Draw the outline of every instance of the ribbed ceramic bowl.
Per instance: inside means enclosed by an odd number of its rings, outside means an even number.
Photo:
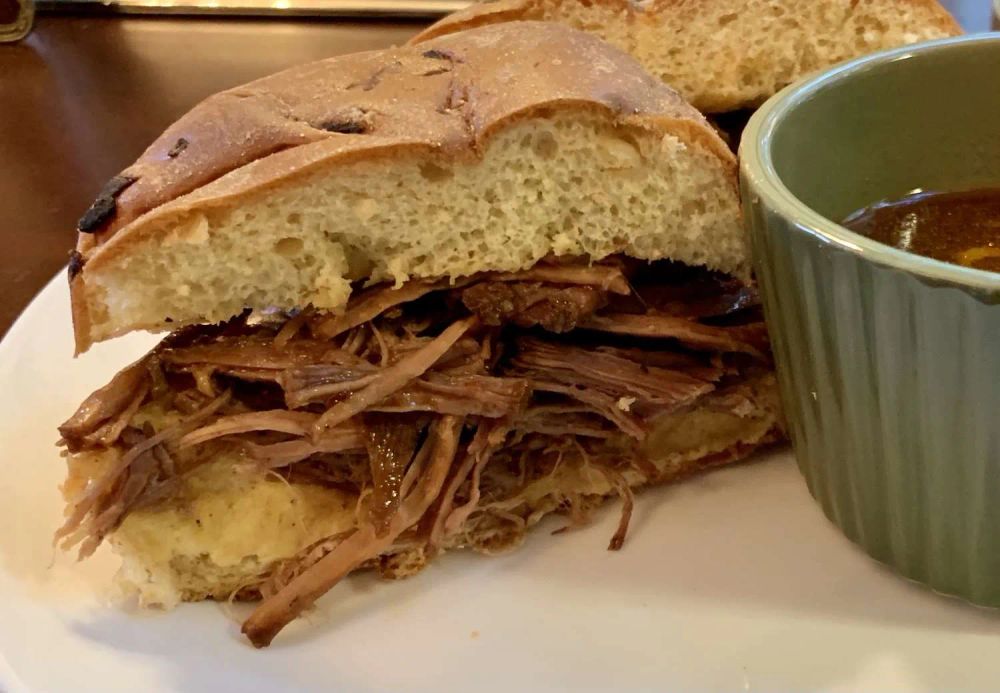
[[[836,223],[851,212],[881,199],[897,197],[917,188],[940,191],[1000,186],[1000,34],[932,42],[866,57],[789,87],[760,108],[745,130],[740,151],[743,203],[796,457],[810,490],[830,519],[872,556],[936,590],[1000,607],[1000,275],[946,264],[893,249],[851,232]]]

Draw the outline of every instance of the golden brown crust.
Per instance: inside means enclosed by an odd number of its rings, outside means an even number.
[[[541,18],[543,13],[539,0],[498,0],[491,2],[475,2],[467,7],[445,16],[413,37],[407,44],[415,45],[455,32],[490,24],[514,21],[537,20]],[[626,5],[625,0],[601,0],[608,5]]]
[[[78,351],[90,346],[87,280],[113,259],[132,252],[141,239],[166,232],[172,222],[195,209],[230,208],[273,187],[289,185],[303,175],[361,160],[402,157],[420,153],[464,161],[477,158],[491,133],[527,115],[571,109],[595,109],[611,114],[620,125],[673,134],[714,152],[735,177],[735,159],[702,116],[671,89],[646,73],[632,58],[588,34],[552,23],[529,22],[501,24],[451,35],[420,45],[342,56],[294,68],[208,98],[173,125],[124,173],[137,179],[117,196],[113,216],[97,233],[80,234],[78,247],[85,264],[72,283],[74,322]]]

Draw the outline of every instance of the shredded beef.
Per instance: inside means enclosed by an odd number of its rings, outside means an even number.
[[[228,400],[228,394],[223,394],[192,414],[183,422],[125,443],[125,448],[114,462],[77,495],[69,499],[70,511],[64,523],[55,534],[56,541],[62,540],[62,548],[68,549],[82,542],[78,557],[83,558],[93,553],[105,535],[119,525],[130,505],[140,502],[150,476],[147,472],[147,455],[157,447],[175,441],[202,422],[221,410]],[[134,467],[138,461],[141,474],[136,474]]]
[[[630,293],[610,295],[609,312],[642,314],[648,312],[695,320],[710,320],[723,319],[730,316],[741,317],[759,305],[759,299],[755,287],[736,278],[716,272],[672,262],[645,263],[629,258],[621,258],[620,263],[629,279]]]
[[[427,472],[401,502],[398,511],[392,515],[387,530],[380,536],[372,523],[365,523],[339,543],[325,556],[273,595],[263,601],[243,624],[242,631],[256,647],[267,646],[278,632],[350,572],[366,561],[374,558],[391,545],[397,537],[419,521],[441,492],[458,447],[461,430],[460,419],[445,415],[437,423],[426,445],[432,445]]]
[[[413,281],[400,288],[377,286],[360,292],[338,316],[310,309],[258,323],[248,313],[221,325],[181,329],[88,398],[59,431],[69,452],[109,452],[109,465],[69,500],[68,517],[55,538],[87,555],[134,509],[161,502],[182,488],[186,474],[229,445],[247,462],[292,481],[340,488],[358,497],[355,530],[319,541],[300,556],[276,569],[260,592],[267,597],[243,628],[256,645],[266,645],[278,630],[348,572],[399,546],[420,547],[430,557],[484,517],[501,518],[518,532],[534,521],[515,500],[528,484],[568,463],[595,465],[623,498],[623,516],[609,548],[618,549],[624,540],[633,499],[621,471],[633,466],[651,481],[660,473],[639,451],[654,416],[692,406],[717,389],[724,393],[720,403],[738,413],[750,407],[740,374],[769,368],[766,332],[752,308],[757,302],[752,290],[713,274],[662,262],[649,266],[619,257],[593,264],[549,258],[522,273],[485,273],[455,281]],[[590,501],[583,497],[553,502],[579,521]],[[157,428],[135,422],[147,406],[169,415]],[[479,538],[482,550],[496,550],[504,542]]]
[[[437,337],[420,350],[381,370],[370,383],[352,393],[350,397],[338,402],[324,412],[314,425],[314,435],[320,437],[326,429],[331,429],[396,393],[433,366],[475,323],[474,317],[457,321],[449,326]]]
[[[644,365],[611,353],[590,350],[535,338],[524,338],[518,341],[518,351],[512,362],[515,369],[530,378],[553,380],[574,387],[587,387],[617,398],[632,398],[632,401],[666,410],[672,410],[689,403],[714,389],[713,384],[682,371]]]
[[[624,544],[634,505],[634,497],[632,489],[622,475],[616,471],[607,467],[600,467],[622,499],[622,512],[618,526],[608,545],[608,550],[615,551],[620,550]]]
[[[176,447],[181,448],[198,445],[219,437],[259,431],[273,431],[296,436],[306,435],[318,417],[311,413],[282,410],[269,410],[271,411],[251,412],[224,416],[207,425],[190,432],[179,439]]]
[[[343,314],[318,322],[313,331],[319,336],[328,339],[338,336],[350,329],[368,322],[390,309],[401,304],[415,300],[427,294],[450,286],[449,282],[427,282],[415,281],[398,288],[391,286],[380,286],[370,289],[353,299]]]
[[[716,355],[707,356],[699,353],[686,353],[662,350],[655,350],[633,347],[617,347],[602,345],[593,349],[598,353],[614,355],[647,366],[652,366],[679,371],[696,378],[714,383],[724,374],[725,370],[721,364],[720,358]]]
[[[441,549],[446,536],[456,534],[475,510],[480,498],[480,482],[482,469],[488,462],[491,456],[504,442],[510,429],[509,422],[490,422],[479,426],[473,438],[467,447],[463,461],[454,474],[440,501],[436,515],[431,523],[431,529],[428,544],[430,551],[435,552]],[[468,479],[467,502],[455,508],[456,496],[460,486]]]
[[[651,310],[660,314],[691,319],[717,318],[739,312],[758,305],[759,298],[755,289],[731,278],[714,275],[701,275],[698,279],[677,284],[646,284],[636,287],[636,294],[646,310]]]
[[[678,317],[654,314],[635,315],[631,314],[607,314],[593,317],[581,325],[583,328],[616,334],[661,339],[674,339],[691,349],[721,352],[743,352],[762,359],[766,358],[768,343],[766,330],[762,323],[733,326],[713,326]]]
[[[335,433],[329,432],[321,440],[314,442],[306,438],[263,444],[256,443],[247,440],[241,441],[243,447],[249,454],[251,458],[260,462],[263,467],[270,469],[288,466],[322,454],[361,451],[365,450],[365,440],[362,430],[354,427],[341,427]]]
[[[517,273],[494,275],[493,279],[499,281],[513,281],[517,282],[528,281],[543,282],[556,285],[573,285],[586,286],[627,296],[631,291],[628,281],[621,268],[610,264],[583,265],[579,264],[556,264],[549,262],[543,262],[530,269]]]
[[[349,355],[338,350],[329,341],[313,340],[295,340],[280,348],[275,345],[266,326],[260,335],[248,336],[230,336],[222,335],[191,346],[164,349],[160,353],[161,360],[166,364],[180,366],[209,365],[224,369],[283,370],[304,364],[319,363],[343,363],[351,361]]]
[[[557,394],[586,405],[590,410],[606,419],[615,426],[625,435],[640,441],[645,438],[647,431],[645,424],[640,418],[631,412],[631,406],[626,406],[622,399],[596,388],[543,380],[539,374],[532,381],[535,392]]]
[[[530,382],[522,378],[428,373],[423,378],[416,380],[409,386],[371,407],[372,411],[400,413],[422,411],[469,416],[480,416],[486,418],[516,417],[526,404],[531,393]]]
[[[401,499],[401,488],[405,471],[416,450],[420,427],[418,422],[402,417],[368,413],[364,417],[366,450],[369,459],[372,490],[369,513],[369,519],[376,531],[376,536],[383,537],[388,532],[390,523],[399,506]]]
[[[462,292],[462,303],[486,325],[499,326],[512,323],[520,327],[539,326],[550,332],[563,333],[574,329],[580,321],[590,316],[608,302],[604,290],[588,286],[555,287],[536,282],[505,282],[488,281],[471,286]]]
[[[96,391],[85,400],[71,418],[61,425],[58,430],[72,452],[89,445],[107,447],[114,444],[147,393],[150,379],[145,358],[119,372],[110,383]]]
[[[617,429],[597,415],[584,408],[561,405],[538,405],[528,410],[517,422],[517,430],[529,433],[538,433],[553,436],[562,436],[566,435],[605,439],[613,437]]]

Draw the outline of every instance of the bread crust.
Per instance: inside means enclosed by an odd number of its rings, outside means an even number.
[[[741,13],[759,11],[743,0],[653,0],[642,3],[625,0],[486,0],[446,16],[411,39],[410,44],[418,44],[441,38],[451,33],[503,22],[531,20],[568,21],[568,13],[575,8],[602,8],[617,26],[577,26],[607,37],[611,32],[633,46],[622,46],[620,41],[611,40],[622,48],[631,51],[638,40],[637,29],[669,25],[673,27],[691,25],[701,16],[720,13],[730,16]],[[936,0],[889,0],[884,4],[896,6],[900,12],[909,11],[919,16],[919,26],[907,27],[924,31],[934,38],[962,34],[961,27],[947,10]],[[720,113],[758,105],[771,94],[764,94],[751,98],[735,95],[728,89],[723,93],[704,83],[698,93],[684,93],[685,97],[700,110],[707,113]],[[721,59],[739,62],[749,61],[748,52],[753,46],[764,45],[769,41],[780,41],[780,37],[760,35],[744,35],[738,43],[726,47],[736,51],[736,58],[729,51],[710,51]],[[718,31],[700,37],[699,48],[724,40]],[[806,0],[780,0],[772,5],[783,5],[786,13],[794,12],[799,3],[806,4]],[[871,4],[871,0],[854,0],[846,10],[848,14]],[[817,4],[837,5],[846,3],[835,0],[816,0]],[[799,26],[803,32],[824,29],[816,26]],[[665,31],[661,38],[665,44],[672,40],[672,35]],[[705,75],[712,72],[711,66],[703,65]],[[695,60],[695,55],[686,55],[686,60]],[[653,65],[646,65],[654,72]]]
[[[342,56],[293,68],[210,97],[170,127],[123,174],[136,179],[118,195],[108,222],[95,233],[80,233],[77,248],[84,263],[71,282],[74,327],[78,353],[91,345],[92,307],[97,303],[88,280],[142,246],[143,241],[168,232],[172,224],[193,212],[236,207],[279,186],[292,186],[304,176],[361,161],[392,161],[415,156],[456,162],[477,160],[493,134],[524,118],[566,111],[603,113],[618,126],[671,135],[715,155],[736,187],[736,159],[700,113],[624,53],[587,34],[553,23],[517,22],[457,33],[418,45]],[[130,325],[125,329],[161,328],[165,325]]]

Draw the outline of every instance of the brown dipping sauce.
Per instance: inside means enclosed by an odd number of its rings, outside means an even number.
[[[912,193],[898,200],[881,201],[851,214],[842,222],[847,228],[893,247],[946,262],[1000,273],[1000,188],[959,192],[926,192]]]

